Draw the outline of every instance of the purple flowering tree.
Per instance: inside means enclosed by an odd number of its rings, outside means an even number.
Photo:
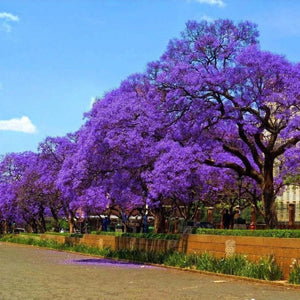
[[[40,175],[37,184],[42,190],[44,200],[54,220],[54,225],[55,231],[59,231],[59,217],[65,216],[64,217],[69,220],[69,225],[71,229],[74,227],[74,220],[76,208],[74,208],[73,202],[76,202],[76,198],[73,198],[66,189],[62,188],[59,181],[59,175],[65,161],[73,152],[76,147],[76,135],[70,134],[64,137],[47,137],[43,142],[39,144],[38,151],[38,162],[36,167],[39,171]]]
[[[170,133],[176,140],[185,145],[200,145],[205,156],[204,163],[213,167],[232,169],[240,176],[248,177],[255,181],[261,190],[261,198],[263,205],[263,214],[267,225],[274,228],[277,224],[277,219],[275,206],[276,182],[280,182],[279,178],[274,179],[276,163],[288,151],[296,146],[300,139],[299,126],[299,107],[300,79],[299,66],[290,63],[283,57],[259,50],[257,39],[258,34],[255,26],[247,22],[236,25],[227,20],[218,20],[211,24],[205,23],[189,22],[180,39],[172,40],[160,61],[153,63],[149,65],[149,76],[157,87],[157,92],[163,95],[163,108],[168,112],[170,120]]]
[[[29,225],[34,232],[42,231],[43,232],[46,230],[45,213],[46,204],[43,195],[41,187],[37,182],[40,175],[37,168],[36,169],[38,159],[37,154],[32,152],[26,152],[22,153],[12,153],[7,155],[1,162],[0,168],[1,170],[1,180],[0,187],[3,196],[1,200],[1,207],[2,213],[6,220],[10,220],[10,222],[24,222]]]
[[[92,210],[104,211],[117,206],[121,214],[126,211],[127,213],[134,209],[145,211],[146,203],[149,207],[157,204],[148,200],[148,188],[142,174],[147,170],[153,168],[153,164],[159,153],[157,146],[164,136],[163,127],[164,120],[161,116],[164,112],[157,111],[154,96],[150,100],[151,90],[148,80],[142,75],[133,75],[122,83],[119,88],[107,94],[104,98],[97,101],[90,113],[86,115],[87,119],[86,123],[79,132],[78,147],[76,153],[69,158],[70,162],[66,170],[74,175],[74,179],[70,181],[71,188],[82,201],[82,206]]]
[[[229,195],[238,195],[253,204],[259,209],[258,200],[262,201],[261,212],[270,228],[277,226],[275,198],[284,181],[284,176],[299,172],[299,133],[300,66],[291,63],[281,56],[259,50],[258,33],[255,25],[245,21],[236,25],[228,20],[219,20],[212,23],[202,22],[188,22],[185,30],[179,39],[172,40],[160,60],[149,64],[146,73],[133,75],[122,82],[120,87],[108,93],[96,102],[86,117],[86,122],[76,134],[60,138],[48,138],[40,144],[38,154],[26,153],[8,155],[1,162],[1,175],[0,190],[3,196],[0,202],[1,218],[22,218],[43,228],[43,217],[47,209],[58,223],[58,214],[63,214],[69,219],[71,231],[77,210],[98,215],[116,208],[121,215],[136,208],[144,214],[148,208],[155,216],[155,227],[157,232],[164,231],[164,203],[172,201],[174,207],[186,206],[188,212],[190,203],[201,202],[212,205],[224,200]],[[243,184],[237,192],[236,177],[243,178]],[[18,209],[12,210],[15,205]]]
[[[44,142],[39,145],[39,155],[40,163],[39,167],[43,176],[40,177],[39,183],[43,188],[44,195],[47,200],[47,206],[56,222],[56,229],[58,229],[58,217],[63,216],[68,220],[70,232],[74,231],[77,210],[81,207],[80,201],[70,183],[76,180],[76,174],[72,174],[72,162],[70,162],[70,158],[76,150],[77,144],[77,133],[73,134],[69,134],[63,137],[47,137]]]
[[[0,205],[0,217],[1,225],[0,232],[7,231],[8,223],[11,223],[15,221],[24,222],[24,221],[20,214],[18,209],[16,208],[15,201],[16,195],[15,191],[13,187],[14,182],[17,180],[17,176],[18,172],[14,170],[13,166],[13,162],[15,154],[7,155],[1,159],[0,168],[0,190],[1,194]]]

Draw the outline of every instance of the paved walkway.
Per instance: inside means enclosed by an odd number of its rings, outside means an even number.
[[[31,299],[109,299],[144,299],[166,300],[171,299],[203,299],[207,300],[214,299],[265,300],[270,299],[274,300],[279,299],[300,300],[300,289],[295,289],[251,282],[218,276],[214,276],[163,268],[149,267],[140,265],[116,263],[114,261],[97,259],[91,257],[36,248],[28,246],[0,243],[0,300],[7,300],[20,299],[24,300]]]

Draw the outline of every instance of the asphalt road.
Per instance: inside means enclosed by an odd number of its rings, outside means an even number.
[[[0,243],[0,299],[4,300],[23,299],[21,300],[34,299],[116,299],[120,300],[127,299],[164,299],[202,299],[206,300],[215,299],[264,300],[271,299],[300,300],[300,289],[296,289],[285,286],[279,286],[246,281],[222,276],[215,276],[178,270],[115,262],[110,260],[103,260],[87,256],[36,248],[28,246]]]

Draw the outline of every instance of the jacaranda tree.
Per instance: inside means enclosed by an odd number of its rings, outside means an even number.
[[[59,175],[62,171],[62,167],[65,161],[76,149],[76,134],[69,134],[64,137],[47,137],[44,141],[39,144],[38,151],[38,159],[37,164],[35,167],[39,172],[40,175],[37,184],[41,187],[43,198],[46,204],[47,209],[49,210],[53,218],[55,231],[58,231],[60,227],[59,222],[59,218],[62,216],[69,220],[71,231],[74,227],[74,219],[76,210],[79,205],[73,205],[76,201],[76,197],[71,196],[65,186],[60,185]]]
[[[12,153],[5,156],[0,165],[1,175],[1,181],[0,186],[2,197],[2,213],[5,219],[11,223],[20,222],[28,224],[34,232],[40,231],[44,232],[46,230],[45,215],[46,204],[43,195],[42,187],[37,182],[40,176],[38,168],[36,168],[38,159],[37,154],[32,152],[25,152],[21,153]]]
[[[142,75],[137,74],[130,77],[123,82],[118,89],[112,91],[96,102],[87,117],[86,123],[79,132],[78,149],[70,159],[73,170],[71,174],[76,174],[72,184],[72,188],[82,200],[83,206],[89,208],[96,207],[103,211],[113,206],[117,206],[122,210],[128,212],[135,208],[145,212],[146,206],[153,210],[154,214],[160,212],[161,198],[154,199],[149,197],[149,190],[143,175],[146,171],[153,169],[153,165],[160,152],[158,147],[164,138],[163,116],[164,112],[157,109],[158,104],[150,96],[150,90],[149,81]],[[160,218],[156,217],[156,222],[161,223]],[[155,228],[162,228],[158,224]]]
[[[28,213],[32,212],[34,220],[39,220],[46,210],[50,211],[55,219],[62,213],[70,219],[70,229],[78,208],[85,213],[99,214],[113,207],[122,213],[138,208],[143,214],[150,209],[155,217],[156,232],[164,231],[164,204],[171,201],[175,207],[189,206],[193,203],[215,204],[229,199],[234,200],[230,205],[241,199],[253,204],[260,210],[270,228],[277,226],[275,203],[276,195],[284,183],[284,177],[299,172],[299,162],[300,120],[300,65],[294,64],[281,56],[260,50],[258,42],[258,31],[254,24],[247,22],[236,24],[228,20],[218,20],[213,23],[189,21],[180,38],[171,40],[166,51],[158,61],[150,62],[145,73],[132,75],[94,104],[90,112],[85,115],[85,123],[75,134],[60,138],[48,138],[40,145],[38,154],[16,154],[5,157],[1,162],[1,174],[0,191],[3,196],[0,202],[1,218],[13,215],[9,203],[26,203]],[[27,218],[23,210],[18,210],[18,215]],[[238,186],[237,178],[243,178],[242,186]],[[259,199],[262,203],[262,209],[258,204]],[[190,218],[190,214],[185,214],[185,218]]]
[[[205,156],[204,163],[216,167],[233,169],[239,176],[250,177],[257,183],[261,190],[264,217],[268,227],[275,227],[277,223],[275,204],[276,189],[274,175],[277,161],[290,149],[295,147],[300,140],[299,125],[299,119],[300,75],[298,66],[287,61],[284,57],[265,52],[260,50],[257,41],[258,34],[255,26],[247,22],[236,25],[227,20],[218,20],[213,23],[201,22],[188,22],[187,26],[180,39],[172,40],[160,61],[153,63],[149,65],[149,76],[157,87],[157,91],[163,96],[162,108],[170,114],[171,134],[179,141],[186,145],[200,145]]]

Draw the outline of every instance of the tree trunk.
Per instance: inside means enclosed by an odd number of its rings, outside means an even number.
[[[74,222],[75,213],[72,213],[74,212],[70,210],[66,207],[63,207],[63,209],[66,219],[68,220],[69,230],[70,233],[74,233],[75,229],[75,220]]]
[[[265,190],[263,192],[263,198],[264,216],[265,222],[268,228],[276,228],[278,224],[276,207],[275,204],[275,198],[273,194],[273,193],[270,192]]]
[[[50,208],[52,216],[54,220],[54,230],[55,232],[59,232],[60,228],[60,227],[57,211],[52,207]]]
[[[7,222],[6,218],[4,221],[4,232],[5,234],[8,233]]]
[[[40,207],[39,212],[39,216],[40,228],[40,232],[42,233],[46,232],[46,224],[44,216],[44,208],[42,207]]]
[[[154,221],[154,232],[157,233],[164,233],[165,231],[165,217],[163,209],[161,205],[160,206],[152,210],[152,212],[154,216],[155,220]]]
[[[31,219],[30,225],[32,229],[33,233],[38,233],[38,227],[35,219]]]
[[[268,228],[276,228],[278,224],[276,207],[275,204],[274,184],[273,175],[273,167],[274,161],[271,159],[266,158],[265,163],[264,177],[264,181],[262,185],[262,200],[264,212],[264,217],[266,224]]]
[[[74,217],[72,213],[70,213],[68,218],[69,230],[70,233],[74,233],[75,229],[75,226]]]

